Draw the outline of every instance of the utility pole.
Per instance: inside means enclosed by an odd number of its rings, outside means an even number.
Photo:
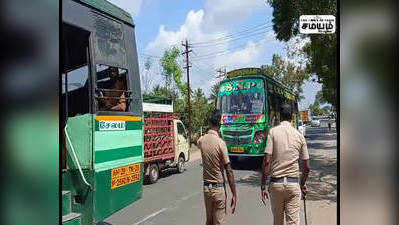
[[[215,71],[218,73],[215,77],[216,78],[216,82],[218,82],[219,86],[220,89],[220,79],[225,79],[226,77],[226,67],[221,67]],[[217,96],[215,96],[214,103],[215,103],[215,107],[217,107]]]
[[[225,78],[227,72],[226,71],[226,67],[222,67],[217,70],[215,71],[218,72],[217,78]]]
[[[187,90],[188,92],[187,97],[187,101],[188,111],[187,109],[189,123],[188,125],[189,135],[188,140],[189,138],[189,145],[191,148],[191,141],[192,129],[191,110],[191,99],[190,95],[191,93],[189,75],[189,69],[191,66],[189,62],[189,53],[193,51],[188,49],[190,48],[188,41],[186,38],[185,43],[182,42],[182,46],[185,47],[185,51],[182,54],[186,56],[186,66],[182,68],[184,68],[186,69],[187,77]]]

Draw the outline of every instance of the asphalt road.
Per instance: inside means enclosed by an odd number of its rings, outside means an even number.
[[[188,163],[184,174],[168,173],[155,184],[143,186],[143,198],[137,201],[108,218],[105,222],[116,225],[205,225],[205,212],[202,189],[202,172],[201,159]],[[307,128],[307,135],[308,145],[311,156],[316,160],[310,163],[315,165],[315,169],[312,173],[313,178],[309,180],[310,191],[307,206],[308,216],[308,224],[336,224],[336,217],[334,208],[336,205],[336,134],[328,132],[327,128]],[[238,203],[235,214],[231,215],[231,211],[228,207],[227,224],[235,225],[258,224],[272,224],[272,216],[270,206],[265,207],[262,203],[260,197],[260,175],[258,171],[262,160],[250,158],[238,160],[238,165],[233,166],[238,196]],[[301,201],[301,224],[304,224],[303,203]],[[325,212],[315,212],[326,206]],[[321,180],[328,186],[320,185]],[[229,191],[228,196],[232,197]]]

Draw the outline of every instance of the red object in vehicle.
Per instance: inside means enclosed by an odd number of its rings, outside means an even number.
[[[259,130],[261,131],[256,131],[255,135],[253,141],[254,139],[254,144],[257,144],[262,143],[267,136],[267,131],[265,130]]]
[[[160,161],[168,159],[172,159],[175,157],[175,153],[174,122],[173,124],[174,119],[179,119],[179,116],[177,114],[169,113],[152,113],[144,117],[144,162],[153,162]]]

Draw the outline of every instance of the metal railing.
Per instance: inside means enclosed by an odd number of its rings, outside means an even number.
[[[71,148],[74,159],[78,167],[78,169],[82,178],[84,183],[91,189],[89,190],[93,190],[92,186],[88,183],[83,173],[81,166],[77,157],[75,151],[68,134],[67,131],[67,124],[64,129],[65,133],[66,136],[69,144]]]

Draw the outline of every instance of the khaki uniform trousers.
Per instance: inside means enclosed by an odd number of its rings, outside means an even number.
[[[225,225],[226,223],[225,216],[226,218],[225,208],[226,200],[224,191],[223,187],[212,187],[204,186],[204,199],[206,211],[206,225]]]
[[[284,225],[284,214],[287,224],[292,225],[299,225],[300,219],[300,206],[301,192],[300,188],[299,183],[292,183],[288,182],[280,183],[275,183],[271,182],[269,186],[269,190],[271,203],[271,207],[274,219],[274,225]]]

